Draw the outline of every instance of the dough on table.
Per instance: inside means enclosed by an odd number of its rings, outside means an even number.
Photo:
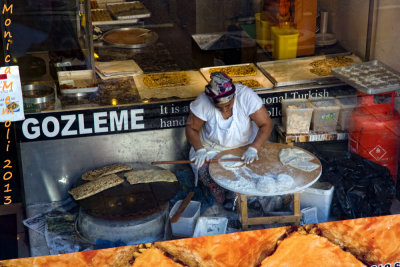
[[[310,172],[318,168],[320,166],[310,161],[314,159],[315,158],[311,155],[310,155],[302,150],[294,148],[285,148],[287,149],[282,149],[279,153],[279,158],[282,164],[285,165],[289,165],[292,167],[299,169],[303,171]]]

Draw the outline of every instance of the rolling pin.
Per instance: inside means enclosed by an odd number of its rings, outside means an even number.
[[[187,160],[178,160],[176,161],[155,161],[150,164],[154,165],[169,164],[186,164],[193,163],[193,161]],[[210,163],[221,162],[238,161],[243,161],[239,158],[228,158],[224,159],[212,159],[206,162]]]

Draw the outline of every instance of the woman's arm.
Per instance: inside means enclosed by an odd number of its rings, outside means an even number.
[[[262,107],[252,114],[251,113],[250,117],[255,123],[259,128],[258,132],[254,140],[250,145],[251,146],[255,148],[259,151],[262,145],[265,141],[267,141],[271,134],[273,125],[270,117],[269,114],[264,105]]]
[[[190,113],[186,122],[185,131],[186,137],[193,147],[195,151],[201,148],[203,148],[203,146],[200,140],[200,131],[202,128],[205,122],[196,116],[191,112]]]

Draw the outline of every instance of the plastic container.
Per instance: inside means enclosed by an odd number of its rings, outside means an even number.
[[[335,98],[339,101],[340,105],[340,109],[338,121],[338,125],[341,130],[346,131],[349,129],[349,125],[350,117],[351,113],[356,106],[357,99],[358,98],[354,95],[350,96],[343,96]]]
[[[256,27],[256,40],[260,47],[264,48],[264,49],[271,45],[271,34],[270,32],[271,30],[270,24],[265,18],[265,14],[261,13],[255,13]]]
[[[297,54],[297,50],[299,33],[295,28],[289,27],[283,27],[271,26],[272,46],[272,55],[275,60],[288,59],[292,58],[296,58]]]
[[[305,189],[300,195],[300,205],[302,209],[309,207],[317,207],[317,214],[318,222],[324,222],[328,221],[330,209],[331,204],[334,190],[334,186],[329,183],[325,182],[317,182],[310,187]]]
[[[312,130],[318,133],[325,132],[332,132],[336,131],[336,128],[338,121],[340,110],[340,105],[339,101],[332,97],[327,97],[323,98],[309,98],[313,108],[312,125]]]
[[[283,125],[287,134],[294,134],[309,133],[311,121],[313,110],[311,103],[308,99],[286,99],[281,102],[282,108],[282,119]]]
[[[200,217],[197,222],[194,232],[193,237],[198,237],[203,236],[214,235],[225,234],[226,232],[227,227],[228,219],[224,217]]]
[[[178,221],[171,223],[172,235],[179,237],[192,237],[196,222],[200,215],[200,211],[201,203],[197,201],[190,201],[190,202],[181,215]],[[175,204],[171,210],[169,215],[170,219],[171,219],[181,204],[183,200],[178,200]]]

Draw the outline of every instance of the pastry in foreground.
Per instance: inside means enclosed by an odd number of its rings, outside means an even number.
[[[312,234],[302,234],[295,232],[279,244],[277,249],[273,254],[262,261],[261,267],[270,267],[277,266],[281,267],[302,266],[307,267],[318,266],[331,267],[344,266],[348,267],[359,266],[366,266],[354,257],[351,253],[343,251],[339,246],[335,245],[325,238]]]

